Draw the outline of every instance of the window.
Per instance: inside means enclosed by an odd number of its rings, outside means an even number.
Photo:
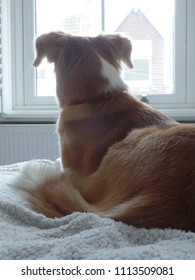
[[[1,0],[2,22],[1,31],[2,39],[3,93],[0,97],[1,110],[5,119],[13,117],[24,117],[43,118],[47,119],[52,117],[55,119],[57,115],[57,107],[55,99],[55,78],[52,64],[45,62],[36,70],[30,67],[34,58],[33,41],[34,37],[43,33],[53,30],[64,30],[73,34],[96,35],[103,31],[107,33],[122,32],[131,38],[133,46],[132,56],[134,69],[130,70],[124,66],[122,74],[132,93],[139,96],[146,95],[151,105],[164,111],[173,117],[185,119],[195,119],[195,80],[193,75],[195,40],[194,28],[195,24],[195,1],[189,0],[102,0]]]

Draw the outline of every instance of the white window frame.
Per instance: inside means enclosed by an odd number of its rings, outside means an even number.
[[[13,120],[37,120],[41,121],[45,120],[56,120],[58,113],[58,109],[56,104],[55,97],[49,96],[35,96],[35,71],[31,66],[34,56],[33,43],[32,38],[34,38],[34,0],[2,0],[2,27],[3,61],[3,113],[0,121]],[[175,59],[175,94],[153,94],[146,96],[151,105],[159,109],[178,120],[195,120],[195,80],[194,75],[195,55],[194,51],[195,47],[195,34],[194,30],[195,24],[195,0],[176,0]]]

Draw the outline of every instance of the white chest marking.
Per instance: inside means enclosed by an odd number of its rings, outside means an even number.
[[[109,63],[104,59],[101,56],[100,59],[102,66],[102,73],[103,77],[107,79],[109,82],[109,84],[105,90],[108,91],[112,91],[114,89],[121,89],[123,90],[127,88],[127,86],[122,79],[119,72],[114,66]]]

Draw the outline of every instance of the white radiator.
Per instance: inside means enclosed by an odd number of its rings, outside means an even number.
[[[54,160],[60,156],[59,149],[58,139],[56,131],[56,126],[47,124],[32,124],[2,124],[0,127],[0,165],[5,165],[23,161],[27,161],[33,159],[47,159]]]

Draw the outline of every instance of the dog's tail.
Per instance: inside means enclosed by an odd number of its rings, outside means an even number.
[[[123,220],[124,213],[130,208],[137,208],[143,199],[138,196],[129,201],[112,205],[102,202],[96,204],[90,203],[82,196],[79,190],[79,180],[69,170],[67,173],[57,170],[54,165],[44,163],[34,164],[30,161],[15,178],[12,184],[20,189],[24,190],[27,195],[30,202],[38,212],[52,218],[65,216],[74,212],[91,212],[96,213],[102,216],[111,218],[117,220]]]
[[[94,208],[84,200],[80,193],[73,184],[76,180],[72,174],[71,171],[66,173],[56,168],[54,164],[40,163],[33,163],[33,161],[26,164],[20,172],[12,179],[12,184],[19,189],[24,191],[27,195],[28,199],[37,211],[47,216],[52,218],[64,216],[71,213],[75,211],[84,212],[91,211],[89,212],[94,212]]]

